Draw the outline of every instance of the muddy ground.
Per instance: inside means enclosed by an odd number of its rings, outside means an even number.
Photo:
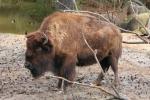
[[[57,90],[56,86],[57,80],[48,76],[52,73],[46,73],[45,76],[44,76],[37,80],[33,80],[28,70],[24,68],[23,64],[24,62],[25,42],[26,38],[22,35],[4,34],[0,34],[0,100],[64,100],[103,100],[110,99],[112,96],[109,95],[101,91],[102,90],[92,88],[74,85],[73,86],[68,88],[66,94],[61,93]],[[126,98],[133,100],[150,100],[150,45],[148,44],[123,44],[123,51],[122,56],[119,62],[119,72],[120,86],[117,88],[120,94]],[[89,84],[93,82],[96,78],[100,71],[99,67],[95,64],[90,66],[79,68],[78,66],[76,69],[77,73],[76,77],[76,81],[83,83]],[[105,79],[103,82],[102,87],[109,91],[109,92],[114,93],[112,89],[111,87],[110,89],[110,84],[112,84],[113,78],[113,73],[110,69],[107,74],[108,82]],[[129,35],[124,35],[123,33],[124,40],[133,41],[140,41],[140,40],[133,36]]]

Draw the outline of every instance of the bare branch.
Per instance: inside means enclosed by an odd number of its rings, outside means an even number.
[[[97,55],[97,50],[93,50],[91,46],[88,43],[86,39],[83,32],[81,32],[82,33],[83,38],[87,46],[88,46],[88,47],[92,52],[93,53],[94,57],[96,59],[96,61],[99,66],[100,67],[102,75],[103,74],[103,76],[105,76],[105,74],[99,62],[99,61],[96,55]],[[113,87],[111,84],[112,89],[113,89],[117,95],[118,98],[120,98],[121,96],[119,94],[116,88]],[[105,17],[101,16],[104,19],[111,23],[109,20],[105,19]],[[76,7],[77,7],[76,3],[75,3],[75,0],[74,0],[74,3]],[[99,14],[96,13],[94,13],[96,15],[100,16]],[[106,78],[107,82],[110,82],[108,81],[108,78],[105,77]],[[76,8],[78,10],[78,8]],[[76,11],[79,12],[79,11]],[[93,14],[93,13],[92,13]]]
[[[133,6],[132,1],[130,0],[131,7],[134,14],[136,14],[134,9]]]
[[[61,89],[63,92],[64,90],[64,80],[62,80]]]
[[[103,75],[105,75],[105,74],[102,68],[96,55],[97,54],[97,50],[93,50],[89,44],[88,43],[84,35],[84,33],[81,33],[84,41],[88,47],[92,52],[93,53],[98,65],[99,65],[100,68]]]
[[[144,42],[149,44],[149,41],[148,41],[139,35],[139,33],[132,31],[127,30],[120,27],[111,22],[106,18],[100,14],[88,11],[78,11],[78,12],[74,10],[64,10],[64,12],[69,12],[82,13],[87,13],[91,15],[95,15],[102,18],[107,22],[114,25],[119,28],[119,29],[123,31],[128,32],[131,34],[132,32],[132,34],[136,34],[140,39],[144,41]],[[85,15],[81,15],[84,16],[90,17],[92,16]],[[93,18],[94,18],[94,17],[93,16]],[[96,18],[96,17],[95,16],[95,18]]]
[[[110,22],[108,19],[101,15],[100,14],[88,11],[81,11],[69,10],[64,10],[64,12],[69,12],[82,13],[87,13],[91,15],[95,15],[102,18],[108,22]],[[90,16],[89,15],[89,17],[90,17]]]
[[[89,44],[88,43],[84,35],[84,33],[81,33],[85,42],[88,47],[92,52],[93,53],[96,60],[100,68],[103,75],[104,75],[104,72],[102,68],[96,55],[97,54],[97,50],[93,50]],[[75,8],[76,6],[76,10],[78,13],[78,8],[75,0],[73,0],[74,2]]]
[[[79,11],[76,3],[76,0],[73,0],[73,2],[75,6],[76,11]]]
[[[123,41],[123,43],[128,44],[144,44],[146,42],[131,42]]]
[[[55,1],[67,9],[70,10],[70,8],[66,6],[66,5],[62,3],[58,0]]]
[[[83,83],[80,83],[75,81],[71,81],[65,78],[57,76],[51,75],[48,76],[50,77],[58,79],[61,79],[69,83],[75,84],[78,85],[87,87],[94,88],[98,89],[109,95],[110,95],[114,97],[122,100],[124,98],[120,98],[112,93],[108,92],[107,90],[102,88],[103,87],[92,85],[87,84]]]
[[[129,32],[135,34],[137,35],[135,36],[137,36],[145,43],[149,44],[149,41],[148,41],[141,36],[137,33],[133,31],[126,30],[122,28],[119,27],[119,29],[125,31],[125,32]],[[124,41],[122,41],[125,43],[128,43]],[[137,41],[137,43],[138,43],[138,42]],[[135,44],[135,43],[134,42],[134,44]]]

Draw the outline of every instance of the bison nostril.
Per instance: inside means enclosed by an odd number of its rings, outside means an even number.
[[[31,67],[31,64],[28,62],[25,62],[24,66],[29,69],[33,69]]]

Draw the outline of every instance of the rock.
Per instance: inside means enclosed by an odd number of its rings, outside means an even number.
[[[140,14],[136,16],[133,16],[129,22],[127,24],[126,29],[132,31],[137,30],[143,33],[147,34],[142,28],[144,27],[142,26],[141,25],[137,20],[138,20],[145,26],[148,24],[150,13],[142,13],[144,14]]]

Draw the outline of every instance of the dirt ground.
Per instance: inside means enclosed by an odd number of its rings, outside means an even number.
[[[25,36],[23,35],[4,34],[0,34],[0,100],[64,100],[103,100],[110,99],[112,96],[109,95],[101,91],[102,90],[92,88],[74,85],[68,88],[66,94],[60,93],[58,89],[56,87],[57,79],[55,79],[48,76],[52,73],[47,73],[42,77],[37,80],[33,80],[30,73],[27,69],[24,68],[23,64],[24,64],[25,42]],[[122,56],[119,62],[119,74],[120,84],[117,89],[122,96],[130,100],[150,100],[150,44],[123,44],[123,51]],[[83,83],[89,84],[93,82],[96,78],[98,75],[100,71],[100,69],[97,64],[85,67],[77,67],[76,69],[77,73],[76,77],[76,81]],[[114,93],[110,86],[111,85],[114,78],[113,73],[110,69],[107,74],[108,82],[105,79],[101,87],[102,87],[109,91],[109,92]],[[131,35],[127,35],[123,34],[124,40],[133,41],[141,41],[135,37]]]

